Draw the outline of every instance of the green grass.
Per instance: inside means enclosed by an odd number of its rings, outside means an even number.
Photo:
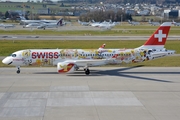
[[[0,30],[0,34],[3,35],[52,35],[65,36],[78,35],[85,36],[83,35],[99,36],[112,36],[110,35],[117,36],[121,36],[119,35],[126,36],[130,36],[145,35],[149,36],[155,31],[153,30],[124,30],[126,31],[122,30],[118,30],[104,31],[89,31],[85,30],[81,31],[53,31],[52,33],[52,30],[44,30],[46,31],[38,30],[31,31],[25,30],[20,30],[12,31],[14,30],[8,31]],[[179,30],[171,30],[169,34],[170,35],[175,35],[179,34]]]
[[[12,53],[13,52],[23,49],[33,49],[52,48],[57,48],[61,49],[68,48],[76,49],[80,48],[85,49],[97,49],[104,43],[106,43],[106,48],[135,48],[141,46],[146,41],[139,40],[135,41],[131,40],[126,41],[120,40],[115,40],[111,41],[109,40],[105,41],[99,40],[83,40],[85,41],[79,40],[69,40],[65,41],[61,40],[42,40],[38,41],[34,40],[15,40],[14,42],[10,40],[1,40],[0,43],[0,56],[6,56]],[[165,46],[167,49],[176,50],[176,53],[180,54],[180,49],[179,44],[180,46],[180,41],[176,40],[172,41],[171,39],[171,41],[167,41],[166,46]]]

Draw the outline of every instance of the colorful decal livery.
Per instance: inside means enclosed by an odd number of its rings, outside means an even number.
[[[36,49],[22,50],[15,52],[10,56],[6,57],[2,62],[5,64],[9,65],[13,65],[17,67],[18,68],[17,73],[20,73],[20,66],[34,65],[35,66],[49,66],[56,65],[57,67],[57,72],[60,73],[71,73],[77,70],[82,66],[84,70],[86,75],[89,75],[90,73],[89,67],[96,66],[111,64],[131,63],[135,63],[140,62],[151,60],[162,57],[170,55],[175,53],[175,51],[173,50],[166,50],[164,47],[170,29],[171,23],[172,22],[165,22],[159,27],[145,43],[145,44],[137,48],[131,49],[105,49],[106,44],[101,45],[98,49]]]
[[[74,65],[76,64],[70,63],[58,63],[58,69],[57,67],[58,73],[70,73],[74,71]]]

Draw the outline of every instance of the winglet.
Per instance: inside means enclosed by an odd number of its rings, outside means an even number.
[[[99,47],[98,52],[102,52],[104,49],[106,45],[107,44],[103,44]]]
[[[141,47],[145,48],[164,48],[165,42],[166,44],[166,40],[168,36],[168,35],[172,22],[164,22],[164,23],[160,25],[160,26],[151,36],[145,43],[145,44],[140,47],[143,48]]]
[[[105,48],[106,44],[104,44],[100,46],[101,49]]]

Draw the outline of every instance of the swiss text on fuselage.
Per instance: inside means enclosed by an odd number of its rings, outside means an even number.
[[[59,57],[58,52],[32,52],[32,59],[41,58],[48,58],[52,59],[53,58],[57,59]]]

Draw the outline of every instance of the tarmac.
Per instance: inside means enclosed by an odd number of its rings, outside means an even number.
[[[0,40],[64,40],[62,41],[67,40],[146,40],[150,37],[148,36],[93,36],[89,35],[79,36],[53,36],[39,35],[35,36],[31,35],[0,35]],[[168,36],[168,41],[171,40],[180,40],[180,36]]]
[[[180,120],[180,67],[145,67],[137,66],[135,67],[96,67],[90,68],[91,72],[90,76],[85,75],[83,70],[75,71],[75,73],[69,74],[58,74],[56,71],[56,67],[21,67],[21,74],[16,74],[16,68],[8,67],[0,68],[0,120]]]

